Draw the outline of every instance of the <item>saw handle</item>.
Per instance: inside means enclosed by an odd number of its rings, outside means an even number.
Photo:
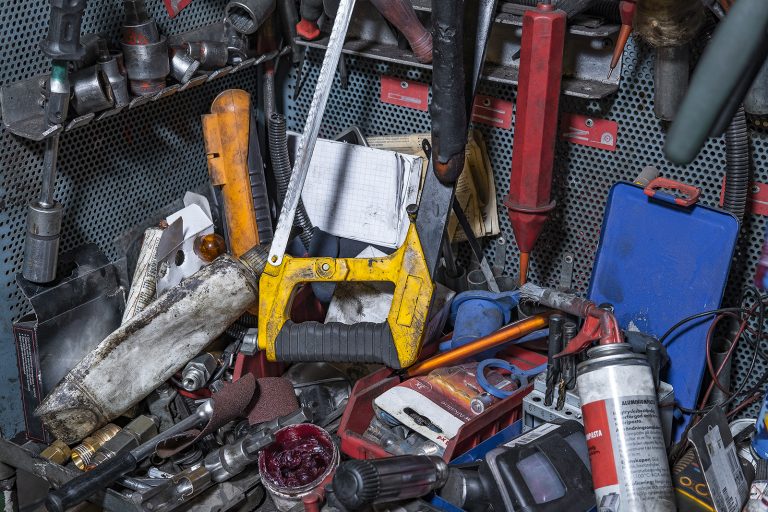
[[[280,331],[275,341],[275,349],[278,359],[282,361],[319,361],[326,360],[340,362],[380,363],[395,368],[400,366],[397,350],[389,324],[364,322],[353,324],[308,322],[298,323],[288,320]]]
[[[267,265],[262,273],[259,284],[259,314],[258,347],[267,351],[267,358],[271,361],[291,362],[298,361],[358,362],[384,363],[394,368],[410,366],[416,361],[427,331],[428,315],[434,292],[434,285],[429,273],[415,226],[411,223],[404,244],[389,256],[361,258],[294,258],[286,255],[279,266]],[[394,285],[392,300],[386,322],[381,324],[363,322],[353,325],[329,322],[324,324],[313,322],[293,323],[289,315],[296,290],[307,283],[390,283]]]

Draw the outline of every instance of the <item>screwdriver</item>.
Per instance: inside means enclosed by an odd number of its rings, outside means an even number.
[[[516,108],[515,133],[509,192],[504,201],[520,253],[520,284],[526,283],[529,263],[529,255],[555,203],[550,197],[553,171],[566,27],[566,13],[554,7],[551,2],[540,2],[536,8],[524,12],[522,38],[520,51],[519,80]]]
[[[614,70],[617,66],[625,49],[628,40],[633,28],[633,21],[635,16],[636,6],[636,0],[620,0],[619,9],[622,23],[619,35],[615,46],[613,55],[611,60],[608,78],[610,78]]]

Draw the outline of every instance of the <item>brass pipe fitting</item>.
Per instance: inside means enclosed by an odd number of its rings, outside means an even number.
[[[100,448],[121,431],[120,427],[110,423],[95,432],[90,436],[84,439],[81,444],[74,448],[71,455],[72,460],[76,467],[84,472],[90,464],[93,456]]]
[[[69,446],[63,442],[58,440],[56,440],[41,452],[40,456],[60,465],[64,465],[69,458],[71,452]]]
[[[119,431],[113,438],[108,441],[95,453],[86,469],[91,469],[125,451],[131,450],[144,443],[158,434],[158,422],[156,418],[151,416],[143,415],[137,417],[124,428]]]

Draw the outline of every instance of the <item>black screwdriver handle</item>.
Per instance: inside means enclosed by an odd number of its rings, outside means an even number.
[[[94,469],[70,481],[56,490],[50,492],[46,500],[46,507],[49,512],[62,512],[71,507],[84,501],[99,491],[105,488],[127,473],[136,469],[138,462],[131,452],[123,452],[99,465]]]

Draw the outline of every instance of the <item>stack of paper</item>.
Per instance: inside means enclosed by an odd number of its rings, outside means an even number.
[[[327,140],[318,140],[302,194],[304,205],[313,225],[331,234],[380,246],[394,248],[403,244],[409,224],[406,212],[407,205],[417,203],[423,166],[422,158],[416,156]]]
[[[456,201],[460,204],[468,219],[477,238],[498,235],[500,230],[497,207],[496,191],[493,171],[482,134],[474,129],[470,134],[466,150],[465,166],[456,188]],[[422,148],[422,141],[431,139],[430,133],[422,134],[385,136],[368,138],[368,143],[373,147],[417,155],[424,157],[424,166],[426,171],[427,161]],[[454,242],[467,240],[458,224],[456,217],[452,215],[447,228],[450,240]]]

